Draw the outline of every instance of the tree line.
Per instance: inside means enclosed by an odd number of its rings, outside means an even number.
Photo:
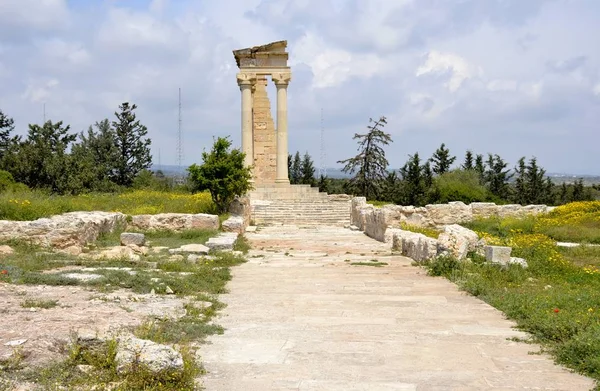
[[[150,148],[151,140],[147,137],[147,127],[141,124],[135,115],[136,105],[124,101],[119,107],[114,120],[104,119],[90,126],[87,131],[76,134],[70,133],[70,126],[61,122],[47,121],[41,125],[29,123],[27,136],[14,135],[14,120],[0,110],[0,170],[5,171],[4,176],[33,189],[42,189],[58,194],[78,194],[92,191],[109,192],[134,185],[136,181],[147,181],[152,174],[148,170],[152,163]]]
[[[574,201],[592,200],[596,191],[600,190],[600,186],[585,187],[582,179],[576,180],[574,184],[555,185],[535,158],[521,157],[514,168],[510,168],[508,163],[497,154],[488,153],[487,156],[467,151],[462,162],[456,166],[457,157],[452,155],[444,143],[427,159],[423,159],[418,152],[410,155],[406,163],[398,170],[389,170],[384,147],[393,142],[390,135],[382,130],[388,122],[384,116],[376,120],[371,119],[366,132],[362,134],[356,133],[353,138],[357,140],[358,152],[356,156],[337,162],[344,165],[343,172],[351,175],[351,179],[339,179],[319,178],[318,185],[321,191],[332,193],[344,193],[364,196],[370,200],[392,202],[396,204],[421,206],[431,203],[445,203],[450,201],[512,203],[525,204],[543,204],[556,205]]]

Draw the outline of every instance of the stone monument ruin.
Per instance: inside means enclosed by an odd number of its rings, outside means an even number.
[[[288,132],[287,109],[287,88],[291,78],[291,70],[288,64],[287,41],[278,41],[264,45],[233,51],[239,71],[237,79],[241,92],[241,113],[242,151],[246,154],[245,165],[253,167],[254,190],[249,193],[251,206],[251,220],[257,224],[273,224],[277,223],[342,225],[348,223],[350,214],[350,198],[344,195],[330,196],[309,185],[291,185],[288,176]],[[273,121],[270,103],[266,88],[269,78],[274,82],[277,90],[276,101],[276,122]]]
[[[241,92],[242,151],[246,154],[246,164],[254,167],[253,176],[256,187],[262,184],[276,183],[289,184],[288,171],[287,100],[287,88],[291,78],[291,70],[287,65],[288,55],[286,51],[287,41],[279,41],[265,45],[232,51],[240,71],[237,75],[237,79]],[[277,126],[275,127],[271,113],[269,100],[266,88],[269,75],[277,87]]]

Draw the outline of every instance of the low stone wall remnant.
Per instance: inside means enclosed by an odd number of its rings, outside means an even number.
[[[119,228],[126,228],[141,230],[171,230],[176,231],[188,229],[204,229],[219,230],[219,216],[206,214],[188,214],[168,213],[153,215],[140,215],[132,216],[130,222],[125,214],[117,212],[106,212],[95,211],[91,212],[72,212],[32,221],[20,221],[0,220],[0,241],[7,241],[14,240],[27,242],[32,244],[59,250],[75,255],[79,254],[84,246],[97,240],[102,233],[110,233]]]
[[[400,228],[403,223],[418,227],[440,227],[468,222],[482,218],[497,217],[501,218],[512,217],[517,218],[549,212],[554,208],[544,205],[530,205],[526,206],[516,205],[497,205],[493,203],[472,203],[468,205],[459,201],[446,204],[434,204],[421,207],[394,205],[385,205],[379,208],[367,203],[365,197],[354,197],[351,203],[351,224],[371,237],[380,241],[390,242],[392,237],[385,232],[390,228]]]
[[[51,247],[59,249],[77,248],[96,240],[100,234],[113,232],[117,228],[126,225],[126,215],[115,212],[71,212],[46,218],[42,218],[32,221],[16,221],[0,220],[0,241],[17,240],[26,242],[44,247]]]

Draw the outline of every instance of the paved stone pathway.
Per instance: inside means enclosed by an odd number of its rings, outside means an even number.
[[[248,263],[233,269],[234,278],[228,285],[230,293],[222,296],[227,305],[218,321],[226,328],[224,335],[211,337],[210,344],[202,346],[200,354],[208,372],[203,381],[207,391],[243,390],[248,391],[288,390],[356,391],[512,390],[536,389],[551,390],[589,390],[594,386],[592,381],[553,364],[547,356],[528,354],[538,350],[538,346],[510,341],[510,337],[525,337],[498,311],[479,300],[458,291],[455,285],[444,279],[427,276],[422,269],[412,266],[410,259],[390,255],[389,246],[370,239],[362,233],[339,228],[266,227],[247,235],[253,246]],[[344,260],[369,262],[375,259],[389,263],[382,267],[352,265]]]

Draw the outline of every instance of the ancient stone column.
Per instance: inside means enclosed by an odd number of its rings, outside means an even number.
[[[241,136],[242,150],[245,154],[245,166],[253,166],[253,145],[252,112],[252,87],[256,79],[255,75],[244,73],[239,73],[237,76],[238,84],[241,91],[241,124],[242,132]]]
[[[288,144],[287,121],[287,87],[291,78],[291,73],[278,73],[271,75],[274,81],[277,89],[277,138],[276,179],[275,183],[289,183],[288,172]]]

